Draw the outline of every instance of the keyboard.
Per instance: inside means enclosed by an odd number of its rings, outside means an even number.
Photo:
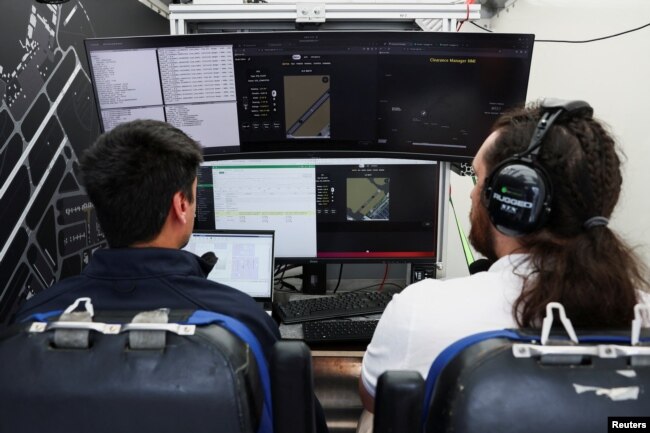
[[[282,304],[276,304],[276,311],[283,323],[287,324],[334,318],[339,317],[346,317],[364,315],[376,313],[382,313],[388,303],[392,297],[392,293],[376,292],[354,292],[352,293],[343,293],[332,296],[290,301]]]
[[[306,322],[302,324],[304,340],[307,343],[346,342],[353,342],[366,344],[370,342],[378,322],[378,320],[362,320],[336,319],[335,320]]]

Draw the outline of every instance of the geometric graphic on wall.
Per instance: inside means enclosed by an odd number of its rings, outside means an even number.
[[[0,62],[0,325],[8,319],[19,302],[48,287],[60,279],[77,274],[83,269],[95,249],[105,246],[105,239],[96,219],[95,212],[77,177],[78,157],[98,136],[99,128],[82,40],[89,37],[161,33],[169,30],[167,21],[133,0],[112,0],[72,1],[62,5],[47,5],[24,0],[3,0],[3,24],[0,29],[3,45]],[[122,16],[130,13],[127,23]]]

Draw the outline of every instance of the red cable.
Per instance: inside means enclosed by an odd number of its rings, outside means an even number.
[[[464,23],[469,20],[469,18],[470,10],[469,5],[474,3],[475,0],[466,0],[467,12],[466,19],[458,23],[456,31],[458,32],[461,28]]]
[[[382,281],[378,290],[380,293],[383,289],[383,287],[387,277],[389,265],[387,262],[385,265],[385,270],[384,275]]]

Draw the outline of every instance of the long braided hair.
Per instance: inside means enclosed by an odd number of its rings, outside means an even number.
[[[542,229],[520,239],[525,250],[530,254],[533,273],[525,277],[524,289],[513,305],[513,316],[520,327],[540,327],[548,302],[556,301],[562,303],[575,326],[586,328],[604,328],[629,327],[638,296],[637,289],[647,290],[648,283],[644,278],[645,269],[633,251],[621,238],[605,225],[585,229],[584,222],[590,218],[598,216],[610,218],[620,195],[622,180],[619,158],[614,140],[599,121],[585,116],[568,118],[553,124],[544,141],[537,161],[546,169],[554,189],[554,196],[549,220]],[[533,105],[502,115],[493,128],[500,131],[495,143],[485,155],[486,164],[489,170],[508,157],[525,149],[541,116],[539,106]]]

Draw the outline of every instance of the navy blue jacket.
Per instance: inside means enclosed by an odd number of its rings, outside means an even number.
[[[240,320],[256,335],[268,360],[273,344],[281,338],[277,325],[263,309],[249,296],[233,288],[205,279],[212,267],[199,257],[187,251],[161,248],[136,248],[110,249],[96,250],[89,264],[80,275],[64,279],[25,302],[16,314],[15,321],[21,321],[36,313],[64,309],[80,297],[90,297],[96,310],[131,310],[142,311],[160,308],[181,309],[200,309],[220,313]]]

